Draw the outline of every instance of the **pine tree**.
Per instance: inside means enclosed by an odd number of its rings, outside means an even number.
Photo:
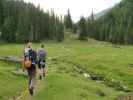
[[[64,20],[65,28],[68,29],[72,29],[73,27],[73,23],[71,17],[70,11],[69,8],[66,16],[65,14]]]
[[[41,6],[35,7],[33,4],[29,3],[28,4],[21,0],[0,0],[0,28],[2,31],[2,33],[0,29],[0,36],[2,34],[3,41],[4,40],[10,42],[24,42],[28,40],[33,40],[31,41],[37,42],[45,39],[56,40],[57,38],[57,34],[59,33],[61,37],[62,38],[58,40],[62,40],[63,34],[61,33],[64,33],[64,26],[61,20],[56,20],[56,16],[53,10],[51,14],[48,13],[50,12],[45,12],[39,7]]]
[[[3,2],[4,4],[3,0],[0,0],[0,32],[4,21],[4,15],[3,8],[4,10],[4,6]]]
[[[18,23],[18,26],[16,36],[16,41],[19,42],[24,42],[30,40],[30,28],[31,28],[29,24],[28,23],[28,19],[23,16],[26,16],[26,14],[22,13],[24,14],[20,15]]]
[[[51,16],[49,22],[50,22],[49,27],[49,38],[51,39],[55,39],[56,31],[56,18],[54,17],[56,17],[54,13],[55,12],[51,10]]]
[[[8,42],[15,42],[15,34],[14,34],[16,30],[15,29],[15,24],[13,18],[14,17],[7,17],[5,20],[2,30],[2,38],[6,40]]]
[[[62,21],[62,17],[61,16],[61,20],[60,22],[58,18],[57,32],[57,41],[59,42],[63,41],[64,37],[64,26]]]
[[[81,17],[79,23],[79,29],[80,33],[79,34],[79,38],[80,40],[84,40],[87,39],[87,30],[86,19],[83,17]]]
[[[88,17],[86,24],[87,22],[87,35],[91,38],[96,38],[97,39],[98,38],[97,29],[97,24],[95,20],[93,10],[92,13],[90,17]]]

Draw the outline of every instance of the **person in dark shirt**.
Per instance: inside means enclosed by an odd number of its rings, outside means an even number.
[[[26,47],[25,50],[27,52],[24,52],[24,60],[28,60],[31,61],[31,64],[29,68],[26,68],[26,69],[28,73],[28,86],[30,94],[33,95],[33,92],[35,83],[36,69],[37,55],[36,51],[32,49],[32,46],[31,45],[33,44],[29,43],[28,44],[28,50]]]

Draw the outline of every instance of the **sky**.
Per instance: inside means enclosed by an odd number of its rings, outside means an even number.
[[[112,7],[121,1],[122,0],[24,0],[24,1],[33,3],[33,4],[37,6],[40,5],[41,8],[45,11],[49,10],[50,11],[52,9],[54,9],[54,12],[59,15],[63,15],[67,13],[68,7],[70,10],[70,11],[72,18],[75,22],[78,21],[81,16],[86,16],[84,17],[90,16],[90,15],[92,12],[92,10],[95,14],[100,12],[104,10],[105,9]]]

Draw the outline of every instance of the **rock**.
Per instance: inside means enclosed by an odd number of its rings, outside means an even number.
[[[16,63],[21,63],[22,59],[18,58],[14,56],[7,56],[3,57],[0,57],[1,62],[2,61],[6,61]]]
[[[99,81],[103,81],[103,77],[99,75],[91,75],[91,79],[97,81],[98,80]]]
[[[13,71],[11,72],[15,75],[26,76],[28,76],[26,71],[24,71],[20,69],[19,70]]]
[[[83,74],[85,78],[90,78],[92,76],[88,75],[90,74],[84,73]]]
[[[97,89],[96,94],[103,97],[103,96],[107,96],[106,95],[102,90],[98,90]]]

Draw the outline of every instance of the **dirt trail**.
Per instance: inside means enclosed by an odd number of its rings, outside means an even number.
[[[39,78],[39,74],[37,72],[36,81],[35,81],[36,83],[35,83],[35,90],[34,90],[34,95],[32,96],[29,94],[28,86],[23,91],[21,91],[21,93],[19,95],[17,95],[11,98],[9,100],[32,100],[36,94],[37,95],[39,91],[41,91],[42,89],[45,89],[47,87],[47,82],[46,82],[45,78],[42,79],[42,80],[37,79]],[[28,85],[28,82],[25,82],[27,86]],[[18,73],[22,71],[18,70]],[[46,73],[46,77],[48,74]],[[21,73],[23,75],[23,73]],[[16,72],[15,72],[16,73]],[[16,74],[17,75],[17,74]],[[26,79],[27,80],[27,79]]]
[[[31,99],[35,97],[33,96],[36,95],[40,90],[45,89],[46,85],[47,84],[43,84],[46,83],[45,79],[42,80],[36,80],[35,90],[34,91],[34,95],[32,96],[29,94],[28,88],[21,93],[21,95],[14,99],[12,100],[33,100]]]
[[[36,79],[36,85],[35,86],[34,95],[32,96],[29,94],[28,87],[18,95],[14,97],[8,99],[11,100],[31,100],[35,97],[33,96],[38,94],[37,93],[43,89],[45,89],[47,86],[47,81],[46,83],[45,79],[41,80]],[[16,63],[20,63],[21,61],[21,59],[14,56],[10,56],[8,57],[0,57],[0,61],[6,61]],[[64,55],[58,55],[60,56],[53,57],[49,57],[48,60],[48,64],[47,62],[48,65],[51,64],[51,60],[54,59],[56,59],[61,57]],[[22,70],[16,70],[18,71],[13,71],[13,74],[18,75],[25,75],[28,76],[21,71]],[[47,72],[49,70],[47,67]],[[38,76],[37,77],[38,79]]]

